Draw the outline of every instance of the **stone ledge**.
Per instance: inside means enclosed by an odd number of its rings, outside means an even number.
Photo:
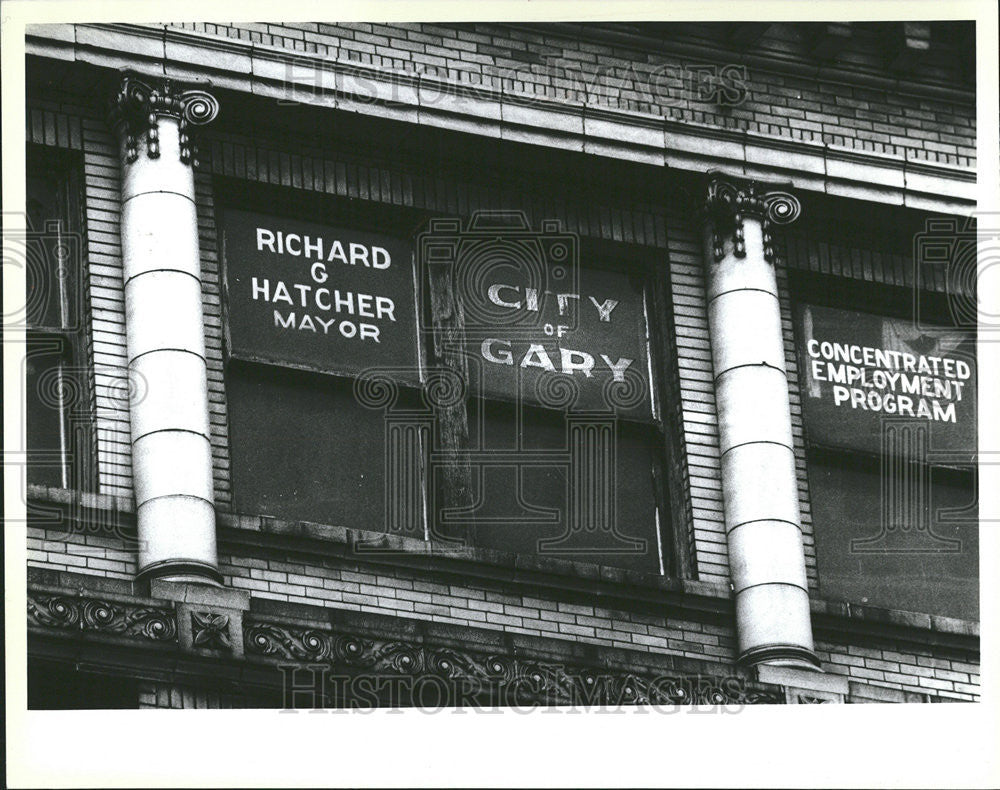
[[[919,693],[891,688],[883,686],[878,686],[856,681],[849,681],[849,688],[848,701],[853,702],[878,703],[896,703],[927,702],[931,700],[931,691],[924,693]]]
[[[169,581],[161,579],[153,579],[150,583],[150,594],[153,598],[157,598],[192,604],[199,604],[234,609],[245,610],[249,608],[250,602],[250,592],[231,588],[219,588],[212,586]]]
[[[543,146],[595,151],[607,157],[657,163],[662,156],[665,166],[698,171],[722,165],[762,179],[790,177],[797,188],[931,210],[961,213],[975,207],[973,169],[913,162],[904,158],[880,157],[816,143],[738,132],[728,148],[713,143],[723,131],[716,127],[645,119],[637,126],[633,114],[601,108],[600,138],[588,135],[582,120],[591,113],[587,106],[568,106],[565,102],[539,100],[533,104],[537,117],[579,115],[581,131],[570,133],[559,127],[530,126],[530,141]],[[359,102],[335,88],[313,96],[314,83],[302,82],[296,101],[446,128],[460,128],[474,134],[518,136],[518,127],[503,120],[483,122],[481,105],[499,102],[503,106],[517,103],[495,91],[479,89],[425,75],[393,74],[388,80],[382,71],[354,63],[329,61],[314,54],[295,52],[295,62],[305,70],[359,74],[373,85],[432,86],[435,103],[421,103],[422,90],[404,90],[406,101]],[[220,83],[245,93],[282,98],[293,85],[285,69],[263,73],[257,66],[275,58],[287,59],[291,53],[283,49],[225,39],[225,56],[213,60]],[[107,35],[88,33],[86,45],[77,39],[74,58],[111,69],[131,65],[141,68],[140,61],[159,73],[166,69],[166,58],[151,58],[140,43],[150,38],[150,28],[139,25],[79,26],[102,31]],[[766,167],[749,164],[745,148],[751,142],[758,147],[770,147],[816,158],[815,166],[806,167],[798,160],[795,171],[782,170],[780,161]],[[190,44],[172,51],[176,54],[184,53],[190,63],[203,64],[218,47],[219,37],[173,29],[170,40]],[[43,30],[36,28],[25,39],[28,54],[65,59],[66,41],[46,38]],[[885,167],[921,177],[905,179],[902,187],[872,187],[886,180]],[[458,84],[464,95],[478,100],[442,103],[439,98]],[[851,162],[839,178],[830,177],[828,163],[840,161]],[[251,59],[251,74],[244,72],[244,54]],[[659,145],[649,146],[651,129],[656,132]],[[163,29],[153,31],[164,45]],[[179,61],[171,60],[171,69],[185,66]],[[135,30],[137,44],[127,34]],[[110,49],[110,41],[123,42]]]
[[[757,677],[761,682],[804,690],[824,691],[835,694],[846,695],[849,689],[847,679],[840,676],[827,674],[820,672],[777,666],[761,665],[756,668]]]
[[[732,618],[732,595],[727,586],[688,579],[676,579],[603,566],[465,547],[455,550],[409,538],[308,522],[296,522],[216,511],[221,539],[238,545],[288,546],[287,538],[296,537],[314,544],[298,550],[329,558],[333,546],[336,558],[455,575],[468,581],[478,579],[516,586],[540,586],[552,591],[586,598],[601,607],[619,601],[657,606],[672,615]],[[922,644],[936,644],[978,652],[979,622],[810,598],[814,630],[831,633],[833,639],[849,644],[861,639],[881,638],[900,639]],[[28,500],[82,507],[95,511],[111,510],[128,516],[131,512],[124,498],[74,492],[70,490],[29,485]],[[350,550],[360,542],[379,544],[393,551],[360,555]],[[133,590],[132,582],[90,577],[117,590]],[[65,573],[29,567],[29,573]]]
[[[459,648],[466,647],[543,659],[568,661],[598,667],[626,670],[632,668],[666,673],[681,672],[688,675],[729,673],[734,676],[749,677],[748,671],[723,660],[696,659],[685,656],[606,646],[549,636],[537,636],[475,626],[465,626],[406,617],[404,613],[389,615],[315,606],[267,599],[252,599],[249,616],[253,620],[278,620],[306,627],[349,631],[364,636],[376,636],[421,644],[429,644]]]
[[[849,621],[857,621],[933,631],[938,633],[979,638],[980,626],[979,622],[922,613],[852,604],[848,602],[837,602],[813,598],[810,603],[813,615],[822,615],[832,618],[842,618]]]

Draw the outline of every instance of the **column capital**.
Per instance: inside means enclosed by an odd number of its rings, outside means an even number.
[[[154,160],[160,156],[158,124],[161,118],[173,118],[179,125],[179,153],[181,161],[186,164],[193,162],[197,166],[196,149],[189,132],[189,126],[203,126],[214,120],[219,110],[219,103],[209,92],[196,88],[186,88],[171,78],[153,77],[140,77],[130,72],[123,72],[117,92],[110,101],[109,122],[125,139],[124,159],[129,165],[138,158],[140,140],[145,137],[147,157]]]
[[[702,211],[705,220],[712,224],[714,257],[717,262],[724,257],[722,238],[724,233],[731,232],[733,236],[733,252],[739,258],[745,257],[746,251],[743,234],[743,220],[748,217],[756,218],[762,225],[764,248],[764,259],[773,263],[775,255],[770,232],[771,225],[786,225],[795,221],[801,213],[801,205],[797,198],[786,189],[791,185],[770,183],[714,172],[709,175]]]

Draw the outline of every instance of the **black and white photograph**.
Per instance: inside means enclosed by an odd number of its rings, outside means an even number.
[[[996,780],[996,679],[980,668],[995,656],[996,474],[991,471],[1000,322],[1000,205],[997,201],[997,11],[992,3],[693,4],[311,5],[173,5],[63,4],[4,2],[4,188],[3,212],[7,754],[10,786],[609,786],[818,786],[865,781],[871,786],[990,786]],[[312,759],[369,766],[304,776],[268,733],[312,746]],[[59,753],[91,737],[95,773]],[[485,750],[479,769],[455,736]],[[701,741],[696,766],[676,738]],[[877,761],[864,777],[852,754]],[[570,739],[544,751],[550,730]]]

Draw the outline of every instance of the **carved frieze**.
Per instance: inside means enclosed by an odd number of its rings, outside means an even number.
[[[166,642],[177,640],[177,624],[174,610],[137,604],[128,604],[95,598],[74,597],[66,595],[28,592],[27,607],[29,625],[51,629],[87,631],[134,637],[138,639]]]
[[[432,676],[487,693],[499,694],[509,701],[519,700],[558,704],[631,704],[686,705],[783,704],[785,700],[780,691],[754,686],[739,678],[676,675],[658,676],[539,661],[511,656],[333,633],[306,627],[261,622],[248,625],[245,631],[245,655],[279,659],[311,666],[327,664],[332,672],[366,671],[375,675],[386,674],[417,676]]]
[[[161,607],[139,600],[134,603],[64,591],[29,591],[27,612],[30,630],[65,634],[79,632],[133,639],[137,643],[175,643],[178,649],[209,657],[223,655],[256,663],[326,667],[334,674],[360,674],[451,683],[511,704],[534,703],[557,705],[615,705],[648,704],[664,706],[706,705],[785,704],[783,689],[749,681],[743,677],[640,672],[544,660],[516,654],[442,645],[350,633],[330,627],[313,627],[253,617],[247,613],[178,603],[176,607]]]

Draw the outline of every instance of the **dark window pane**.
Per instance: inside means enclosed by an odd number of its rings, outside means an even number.
[[[60,487],[64,483],[63,470],[65,446],[65,401],[70,392],[64,381],[65,340],[58,337],[33,338],[29,336],[25,361],[26,439],[28,454],[27,478],[29,483]]]
[[[237,512],[263,514],[291,520],[303,520],[423,538],[420,419],[395,416],[419,404],[418,394],[401,388],[395,409],[388,412],[366,408],[355,399],[352,381],[260,366],[234,364],[227,373],[233,486]]]
[[[529,554],[657,572],[659,563],[656,529],[656,495],[653,477],[656,433],[645,426],[616,421],[612,416],[576,414],[524,407],[519,426],[515,406],[495,401],[474,400],[470,406],[470,443],[473,449],[472,475],[474,507],[465,520],[477,545],[504,551]]]
[[[914,464],[884,467],[855,458],[847,462],[813,462],[808,466],[821,596],[827,599],[978,620],[978,510],[965,510],[973,501],[972,485],[955,472]]]
[[[93,405],[90,371],[86,368],[84,329],[79,320],[84,312],[76,303],[84,258],[78,228],[79,187],[76,178],[78,164],[51,151],[29,146],[27,160],[26,199],[27,223],[16,231],[14,248],[22,258],[26,279],[27,351],[23,381],[26,395],[26,448],[29,452],[27,478],[31,483],[91,491],[95,484]]]
[[[65,174],[39,167],[27,177],[27,208],[29,231],[25,236],[21,253],[25,258],[27,323],[31,326],[59,327],[68,326],[71,318],[68,314],[70,288],[67,279],[72,273],[72,265],[59,267],[59,256],[62,251],[76,248],[72,239],[67,238],[68,228],[63,195],[66,188]]]

